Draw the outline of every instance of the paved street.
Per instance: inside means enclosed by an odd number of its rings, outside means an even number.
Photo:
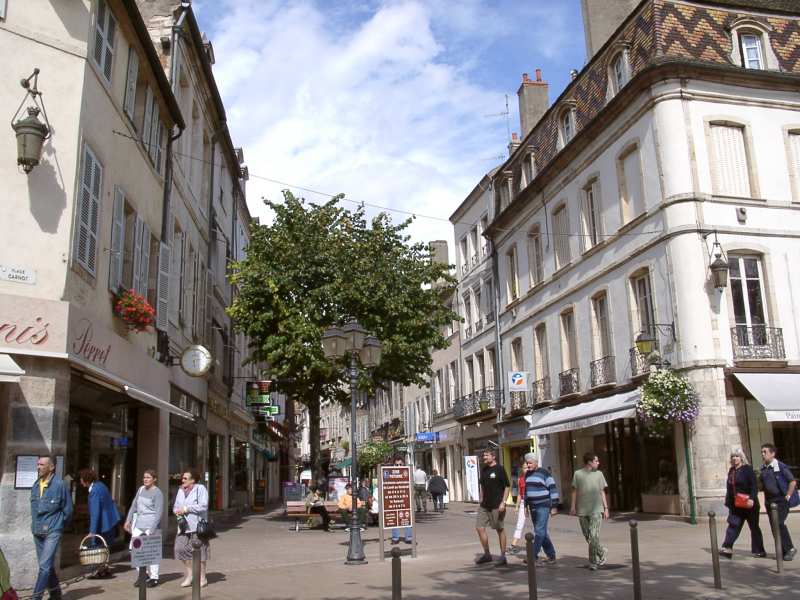
[[[275,512],[265,515],[250,515],[222,530],[213,544],[208,578],[209,586],[203,590],[203,598],[302,599],[354,600],[391,597],[390,560],[379,562],[377,529],[366,531],[366,553],[370,564],[358,567],[345,566],[347,533],[314,531],[289,532],[289,523]],[[707,522],[694,527],[674,520],[656,519],[639,522],[644,598],[694,599],[699,598],[791,598],[800,585],[800,560],[786,564],[783,576],[776,576],[774,560],[753,559],[748,555],[749,537],[746,531],[737,545],[734,560],[722,562],[723,591],[714,591]],[[453,503],[443,516],[424,513],[419,521],[419,558],[403,557],[403,597],[407,599],[466,599],[504,596],[521,598],[527,594],[525,567],[518,558],[511,558],[509,568],[477,567],[471,563],[479,550],[473,527],[474,505]],[[586,549],[575,518],[559,514],[552,522],[552,536],[560,557],[556,566],[538,568],[540,598],[584,599],[589,598],[621,600],[632,597],[628,522],[623,515],[611,521],[603,528],[603,538],[610,551],[609,565],[598,573],[587,570]],[[80,581],[69,586],[64,600],[76,600],[98,596],[109,599],[135,598],[134,575],[124,563],[117,566],[114,579],[105,581]],[[165,600],[191,597],[190,589],[179,589],[180,565],[171,559],[162,564],[162,586],[148,592],[148,597]],[[793,514],[789,526],[796,540],[800,538],[800,515]],[[724,522],[719,524],[720,540],[724,530]],[[767,543],[772,544],[772,536],[766,532]],[[400,545],[409,555],[410,546]],[[497,549],[495,535],[492,548]]]

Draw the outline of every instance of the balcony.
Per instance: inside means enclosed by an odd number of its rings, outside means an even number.
[[[649,372],[649,364],[646,356],[640,353],[636,347],[634,347],[629,349],[631,377],[636,378],[646,376]]]
[[[549,377],[547,376],[533,382],[531,395],[532,397],[532,401],[533,407],[543,403],[547,403],[551,401],[551,391]]]
[[[487,326],[495,321],[495,315],[493,311],[490,311],[485,314],[484,319],[484,326]]]
[[[467,395],[457,400],[453,408],[453,412],[456,419],[463,419],[484,413],[492,412],[496,410],[497,404],[494,388],[486,388]]]
[[[465,327],[464,330],[464,337],[465,341],[471,339],[473,336],[473,331],[472,327]]]
[[[471,267],[475,267],[478,264],[479,260],[479,256],[476,254],[471,256],[470,263]]]
[[[750,327],[740,325],[731,328],[731,332],[734,360],[739,361],[778,360],[785,360],[785,352],[782,332],[782,328],[778,328],[762,326],[754,326]]]
[[[524,413],[529,412],[531,407],[529,403],[529,392],[519,391],[517,392],[510,392],[510,396],[508,406],[508,415]]]
[[[594,388],[611,385],[615,384],[615,356],[606,356],[590,363],[590,375],[591,387]]]
[[[579,393],[579,370],[576,366],[576,368],[569,369],[559,373],[559,384],[560,396],[563,397],[573,395]]]

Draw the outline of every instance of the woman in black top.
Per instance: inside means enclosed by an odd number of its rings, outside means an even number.
[[[731,559],[733,546],[741,531],[746,521],[751,533],[751,550],[754,557],[766,557],[762,534],[759,524],[759,514],[760,508],[757,494],[758,489],[755,471],[749,466],[742,450],[736,450],[730,455],[731,465],[727,478],[727,488],[725,506],[729,509],[728,526],[720,554]],[[744,494],[748,495],[747,508],[740,508],[735,505],[736,494]]]

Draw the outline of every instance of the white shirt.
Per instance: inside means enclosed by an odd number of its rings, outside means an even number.
[[[414,471],[414,485],[426,485],[427,476],[425,472],[419,468]]]

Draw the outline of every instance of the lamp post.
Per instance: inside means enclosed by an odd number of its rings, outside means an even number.
[[[380,362],[382,350],[381,342],[375,337],[368,335],[365,329],[353,319],[342,328],[334,327],[329,328],[323,333],[322,340],[324,354],[327,359],[335,361],[348,358],[348,366],[346,371],[349,378],[351,398],[351,464],[352,516],[350,530],[350,540],[347,557],[345,564],[352,565],[366,564],[358,519],[358,474],[356,428],[357,398],[357,383],[359,371],[359,362],[362,367],[369,368],[375,367]]]

